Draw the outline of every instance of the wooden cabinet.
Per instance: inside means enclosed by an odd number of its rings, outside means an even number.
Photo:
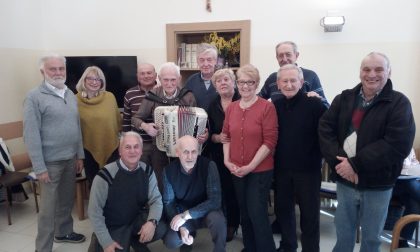
[[[189,44],[198,44],[204,42],[204,37],[213,32],[217,32],[218,35],[229,39],[238,34],[240,35],[240,42],[239,65],[241,66],[250,62],[250,20],[241,20],[239,21],[202,22],[196,23],[183,23],[167,24],[166,27],[167,53],[167,61],[171,61],[178,64],[181,62],[178,58],[178,51],[182,44],[182,43]],[[194,67],[194,64],[180,64],[182,77],[184,81],[192,74],[198,72],[198,68]]]

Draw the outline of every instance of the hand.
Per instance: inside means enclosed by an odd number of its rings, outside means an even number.
[[[151,241],[154,235],[156,227],[155,224],[150,221],[147,221],[141,228],[139,232],[137,233],[139,236],[139,242],[141,243],[145,243]]]
[[[187,220],[183,218],[183,214],[181,214],[183,213],[179,214],[173,217],[173,218],[170,224],[171,229],[175,231],[179,231],[179,229],[186,221]]]
[[[222,143],[222,144],[230,142],[230,138],[228,138],[226,134],[222,133],[218,134],[213,134],[212,137],[212,141],[216,143]]]
[[[351,165],[346,157],[342,157],[338,156],[336,158],[341,161],[335,168],[338,175],[351,182],[357,184],[358,180],[358,176],[354,171]]]
[[[193,243],[194,239],[190,234],[189,236],[189,232],[185,227],[181,227],[179,231],[180,231],[182,242],[187,245],[191,245]]]
[[[201,134],[197,136],[197,141],[198,139],[199,144],[202,144],[207,141],[209,135],[208,134],[208,129],[206,128],[204,132],[204,133]]]
[[[113,243],[108,246],[104,249],[104,252],[115,252],[115,249],[119,249],[122,250],[123,248],[120,244],[114,241]]]
[[[236,170],[233,174],[234,175],[241,178],[245,176],[249,173],[255,169],[256,168],[249,165],[244,165],[246,166],[238,167]]]
[[[237,166],[233,163],[229,161],[224,161],[225,166],[227,167],[229,171],[233,174],[237,171],[238,167],[239,166]]]
[[[79,174],[81,173],[84,167],[84,164],[83,159],[77,159],[75,163],[75,165],[76,173]]]
[[[37,174],[36,177],[40,182],[47,183],[51,182],[50,177],[49,179],[48,171],[44,172],[40,174]]]
[[[307,93],[307,96],[310,97],[316,97],[320,99],[322,99],[322,97],[317,93],[313,91],[311,91]]]
[[[159,131],[158,132],[158,127],[154,124],[156,123],[143,123],[142,122],[141,127],[148,135],[153,137],[157,136]]]

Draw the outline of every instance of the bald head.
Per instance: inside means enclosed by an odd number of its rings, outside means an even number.
[[[176,149],[176,153],[178,157],[180,160],[182,166],[186,172],[188,172],[195,166],[197,159],[198,155],[198,151],[199,145],[197,139],[191,136],[187,135],[182,137],[177,140]]]
[[[143,89],[148,90],[152,89],[156,83],[157,74],[153,65],[148,63],[140,63],[139,65],[138,63],[137,74],[137,79],[140,85]]]

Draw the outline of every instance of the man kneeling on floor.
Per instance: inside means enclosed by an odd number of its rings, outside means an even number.
[[[166,227],[164,223],[159,223],[162,212],[162,198],[157,186],[157,181],[154,173],[152,167],[140,161],[142,153],[142,140],[139,134],[131,131],[122,134],[119,149],[120,159],[105,166],[94,179],[91,190],[88,213],[94,232],[88,252],[99,251],[111,252],[116,251],[130,251],[130,246],[136,251],[149,251],[146,245],[148,243],[162,238],[166,231]]]
[[[170,224],[170,228],[166,234],[164,240],[165,245],[171,249],[181,247],[181,251],[191,250],[191,246],[194,240],[194,236],[197,229],[205,227],[209,228],[214,245],[213,251],[225,251],[226,239],[226,221],[221,210],[221,190],[219,176],[216,165],[213,161],[198,155],[198,140],[191,136],[183,136],[177,140],[176,153],[179,158],[172,162],[164,169],[163,178],[164,189],[163,196],[164,207],[167,219]]]

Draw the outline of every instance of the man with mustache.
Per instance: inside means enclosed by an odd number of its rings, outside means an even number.
[[[24,102],[24,139],[36,177],[39,181],[42,193],[38,223],[38,231],[35,244],[37,252],[52,251],[53,241],[62,242],[79,243],[85,241],[85,236],[73,232],[73,220],[71,214],[74,202],[75,182],[76,174],[82,172],[84,155],[76,96],[65,86],[66,76],[66,60],[63,56],[52,54],[40,58],[40,70],[45,79],[39,86],[28,93]]]

